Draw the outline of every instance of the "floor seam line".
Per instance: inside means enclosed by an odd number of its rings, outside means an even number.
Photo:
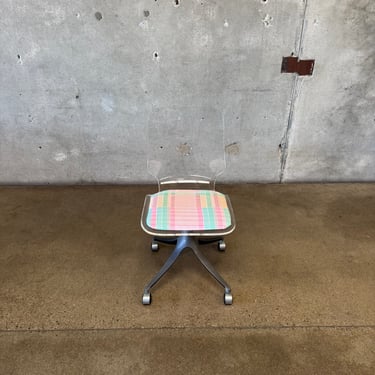
[[[168,326],[160,327],[134,327],[112,328],[77,328],[55,329],[17,329],[7,330],[1,329],[0,334],[21,333],[42,333],[65,332],[102,332],[139,331],[176,330],[204,330],[208,331],[221,330],[239,330],[237,331],[246,330],[288,330],[311,329],[375,329],[375,325],[306,325],[302,326],[250,326],[236,327],[231,326],[209,327],[200,326],[198,327],[172,327]]]

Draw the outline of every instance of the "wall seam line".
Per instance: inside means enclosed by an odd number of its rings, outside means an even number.
[[[298,84],[300,81],[302,82],[297,74],[295,74],[291,92],[290,101],[290,106],[286,128],[279,145],[280,157],[280,162],[279,183],[284,183],[284,175],[289,152],[289,141],[290,133],[292,128],[294,117],[295,104],[298,96]],[[300,59],[303,49],[303,41],[305,29],[306,17],[308,4],[308,0],[305,0],[305,4],[302,19],[301,31],[300,31],[297,55]]]

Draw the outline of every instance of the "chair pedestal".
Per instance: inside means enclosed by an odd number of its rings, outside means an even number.
[[[183,251],[187,249],[191,249],[200,262],[206,269],[223,287],[225,291],[224,296],[224,304],[228,305],[232,305],[232,298],[231,289],[229,285],[221,276],[199,249],[199,243],[207,243],[219,241],[221,239],[218,239],[203,241],[195,237],[187,236],[180,236],[176,239],[169,241],[160,238],[160,242],[172,243],[176,242],[176,245],[172,253],[160,270],[146,286],[143,293],[142,303],[145,305],[151,304],[151,289],[165,274],[172,266]],[[158,237],[154,239],[158,242]]]

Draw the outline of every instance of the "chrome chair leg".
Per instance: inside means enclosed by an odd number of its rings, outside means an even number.
[[[145,305],[151,304],[152,301],[150,289],[158,282],[171,267],[175,262],[179,256],[186,247],[186,241],[185,237],[180,237],[177,239],[177,243],[172,253],[160,270],[152,279],[146,286],[144,289],[144,295],[143,293],[142,303]]]
[[[224,294],[224,304],[227,305],[232,305],[233,301],[233,297],[231,293],[231,289],[229,285],[216,270],[208,260],[199,249],[198,245],[196,240],[195,239],[191,247],[191,248],[198,259],[210,274],[223,286],[225,291]]]
[[[226,293],[230,293],[231,289],[229,285],[216,270],[208,260],[199,249],[198,245],[197,244],[195,240],[190,246],[193,251],[195,255],[202,264],[211,275],[224,287]]]

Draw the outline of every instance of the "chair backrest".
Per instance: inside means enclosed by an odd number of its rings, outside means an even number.
[[[214,189],[217,178],[226,168],[224,145],[225,111],[214,108],[201,106],[202,108],[182,107],[170,107],[166,108],[154,107],[150,114],[148,129],[148,172],[157,179],[160,191],[173,188],[193,188]]]

